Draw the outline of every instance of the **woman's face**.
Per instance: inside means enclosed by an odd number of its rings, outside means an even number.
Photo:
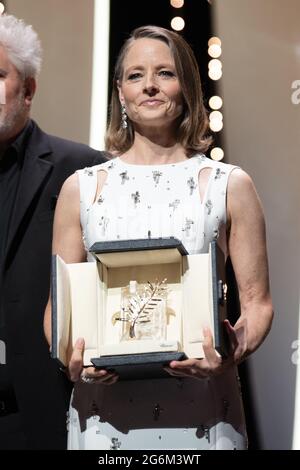
[[[134,41],[130,47],[124,59],[123,68],[124,71],[122,80],[119,84],[119,95],[121,103],[125,105],[127,114],[132,122],[139,127],[154,127],[158,128],[175,125],[176,119],[183,113],[183,101],[180,84],[177,75],[173,58],[170,49],[167,44],[159,40],[146,38],[142,38]]]

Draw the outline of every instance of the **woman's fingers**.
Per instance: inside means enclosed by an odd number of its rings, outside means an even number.
[[[117,374],[109,374],[106,378],[102,379],[101,383],[104,385],[111,385],[117,382],[119,377]]]
[[[235,362],[239,362],[244,355],[247,350],[247,324],[246,320],[240,320],[237,325],[236,324],[234,328],[227,319],[224,322],[228,335],[230,344],[231,352],[232,357]]]
[[[201,379],[212,375],[217,372],[220,368],[222,364],[222,357],[218,354],[214,348],[214,344],[212,332],[209,328],[203,328],[203,334],[204,338],[202,346],[203,346],[204,358],[202,359],[189,359],[181,361],[172,361],[169,365],[169,367],[165,368],[170,375],[177,376],[183,376],[196,377]]]
[[[169,366],[171,369],[175,369],[179,370],[181,369],[185,369],[194,365],[195,359],[185,359],[187,360],[177,361],[171,361],[169,365]]]
[[[74,382],[78,381],[80,378],[83,383],[90,384],[97,383],[101,384],[110,385],[114,383],[118,380],[118,375],[111,371],[103,370],[105,369],[98,370],[93,367],[87,367],[83,369],[83,358],[85,343],[83,338],[78,338],[74,346],[68,369],[70,380]]]
[[[203,343],[203,349],[205,358],[201,360],[191,359],[180,361],[173,361],[164,369],[171,375],[177,377],[196,377],[200,378],[207,377],[218,371],[222,363],[222,358],[217,353],[214,347],[213,336],[210,328],[203,328],[203,334],[204,338]],[[97,383],[105,385],[110,385],[114,383],[118,380],[118,376],[113,372],[102,370],[96,370],[92,367],[85,369],[81,377],[82,381],[86,383]],[[76,382],[79,378],[82,370],[83,364],[84,342],[83,338],[79,338],[75,344],[69,366],[70,379]],[[232,355],[239,347],[239,343],[235,329],[231,325],[229,321],[224,322],[229,338]]]
[[[243,358],[245,357],[245,354],[247,350],[247,320],[245,319],[242,320],[240,319],[234,328],[234,332],[236,340],[236,344],[233,355],[236,362],[238,362]]]
[[[82,372],[81,377],[81,381],[88,384],[97,384],[110,385],[114,383],[118,380],[118,375],[113,372],[111,372],[104,370],[95,370],[95,369],[91,367],[92,368],[87,368]]]
[[[178,377],[196,377],[201,379],[210,375],[210,370],[207,361],[204,359],[190,359],[182,361],[172,361],[169,366],[164,368],[170,375]]]
[[[226,329],[229,340],[230,348],[231,353],[233,354],[235,350],[236,350],[238,346],[238,342],[235,329],[234,328],[230,323],[228,319],[224,320],[224,324]]]
[[[187,376],[187,374],[186,372],[182,370],[178,370],[170,368],[171,367],[165,366],[164,369],[168,374],[174,377],[182,378]]]
[[[83,338],[78,338],[75,344],[70,361],[68,369],[69,371],[70,380],[74,382],[76,382],[79,378],[82,370],[83,364],[83,356],[85,343]]]
[[[216,351],[214,347],[214,342],[212,333],[210,329],[208,328],[203,328],[203,334],[204,338],[203,345],[203,349],[206,361],[207,361],[207,368],[209,371],[209,375],[214,371],[219,368],[222,362],[222,358],[221,357]]]

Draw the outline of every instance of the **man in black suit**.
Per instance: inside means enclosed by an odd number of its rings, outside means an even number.
[[[48,346],[43,333],[43,316],[49,293],[51,253],[52,223],[56,199],[64,180],[77,169],[104,161],[103,155],[84,145],[47,135],[30,118],[30,109],[36,86],[36,79],[41,63],[41,47],[38,37],[31,27],[9,15],[2,15],[0,19],[0,449],[66,449],[66,415],[70,397],[71,385],[50,356]]]

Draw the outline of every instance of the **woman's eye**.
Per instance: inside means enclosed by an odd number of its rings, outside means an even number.
[[[165,77],[174,77],[175,75],[172,71],[166,70],[161,70],[159,73],[160,76]]]
[[[141,77],[141,73],[132,73],[128,76],[128,80],[133,80],[137,79]]]

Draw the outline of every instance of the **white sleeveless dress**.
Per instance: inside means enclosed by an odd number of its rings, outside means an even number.
[[[153,449],[246,449],[247,441],[239,381],[236,368],[232,368],[220,376],[204,379],[177,378],[148,380],[121,381],[109,386],[76,382],[70,406],[68,444],[68,449],[136,449],[140,450]],[[210,241],[216,237],[226,255],[226,194],[228,178],[234,167],[207,159],[204,155],[197,155],[187,160],[175,164],[152,165],[137,165],[125,163],[118,157],[99,165],[78,171],[80,189],[81,219],[84,242],[87,250],[95,241],[172,236],[182,240],[189,253],[207,252]],[[205,168],[212,168],[203,201],[201,201],[198,184],[200,171]],[[96,202],[97,174],[101,169],[107,173],[107,178],[100,196]]]

